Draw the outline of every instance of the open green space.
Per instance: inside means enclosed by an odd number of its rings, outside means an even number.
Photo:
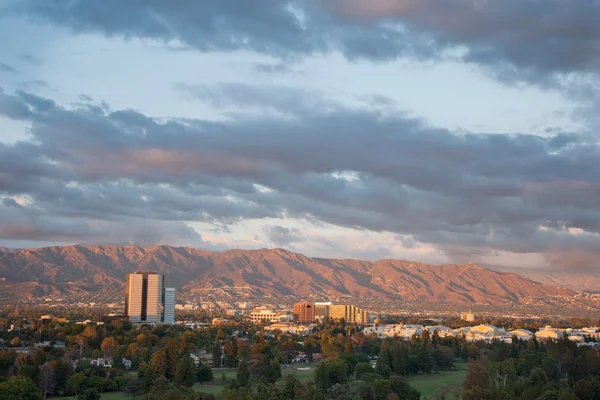
[[[460,392],[466,373],[466,363],[462,362],[460,363],[456,363],[456,369],[449,371],[443,371],[436,373],[431,373],[427,375],[418,375],[408,376],[406,379],[410,385],[421,392],[422,398],[430,400],[435,399],[442,394],[444,394],[446,398],[453,398],[447,395],[456,392]]]

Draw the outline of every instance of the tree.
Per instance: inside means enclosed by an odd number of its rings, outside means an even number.
[[[39,377],[38,375],[39,386],[42,392],[44,400],[46,399],[48,394],[52,394],[56,385],[55,373],[54,368],[50,363],[47,362],[39,367]]]
[[[75,373],[68,378],[67,383],[67,392],[74,394],[78,394],[86,388],[87,384],[87,377],[82,373]]]
[[[101,396],[97,389],[93,388],[87,388],[82,392],[78,394],[77,399],[78,400],[100,400]]]
[[[114,357],[114,356],[116,352],[119,348],[119,344],[118,342],[115,338],[111,337],[106,337],[102,342],[101,344],[101,348],[105,356],[110,357]]]
[[[220,342],[216,340],[213,346],[212,353],[213,363],[213,367],[216,368],[221,367],[221,358],[222,354]]]
[[[378,357],[376,365],[376,369],[378,373],[382,373],[380,372],[386,365],[389,369],[390,367],[390,345],[387,339],[383,339],[380,347],[380,351]]]
[[[249,383],[250,373],[248,369],[247,364],[244,362],[240,362],[237,369],[236,374],[236,378],[237,384],[241,387],[247,387]]]
[[[467,373],[463,385],[464,389],[467,390],[477,387],[487,389],[491,387],[491,381],[486,368],[485,364],[481,361],[469,361],[467,369]]]
[[[406,360],[407,352],[405,347],[403,343],[399,340],[394,340],[394,341],[390,349],[391,357],[391,367],[393,372],[398,375],[406,375]]]
[[[8,400],[37,400],[42,399],[42,393],[35,383],[28,378],[20,376],[12,376],[9,380],[0,384],[0,398]]]
[[[212,371],[212,369],[206,365],[200,365],[197,370],[196,373],[198,382],[202,385],[203,383],[212,381],[214,379]]]
[[[135,398],[141,394],[141,383],[139,379],[132,379],[128,381],[123,390],[126,396],[130,397],[134,400],[135,400]]]
[[[356,379],[363,379],[364,375],[366,374],[370,374],[374,373],[374,370],[370,363],[361,362],[356,365],[355,370],[355,375]]]
[[[167,357],[164,349],[157,349],[157,351],[153,354],[149,364],[151,369],[154,374],[165,377],[167,373]]]
[[[194,363],[189,354],[190,353],[184,353],[184,354],[178,363],[176,368],[174,380],[176,386],[192,387],[194,383],[195,379],[195,368]]]
[[[322,393],[326,393],[331,386],[328,372],[324,362],[320,362],[315,369],[314,378],[315,384],[318,390]]]
[[[339,359],[328,359],[323,362],[325,366],[326,370],[328,374],[330,385],[334,385],[337,383],[343,384],[347,383],[348,379],[347,372],[347,364],[343,360]]]
[[[407,400],[419,400],[421,396],[420,392],[411,386],[406,382],[404,378],[398,376],[394,376],[390,378],[390,383],[392,390],[392,392],[396,394],[400,399]]]
[[[373,393],[374,400],[386,400],[389,394],[393,391],[389,380],[382,378],[378,378],[373,381],[371,385]]]

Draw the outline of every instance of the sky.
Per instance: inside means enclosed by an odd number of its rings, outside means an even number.
[[[596,271],[600,257],[600,29],[600,1],[590,0],[185,0],[170,2],[159,0],[1,0],[0,5],[0,247],[33,247],[74,244],[166,244],[212,250],[284,247],[310,256],[365,259],[398,258],[434,263],[474,262],[479,264]]]

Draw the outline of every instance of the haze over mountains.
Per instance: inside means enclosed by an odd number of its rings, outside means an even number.
[[[213,288],[242,288],[253,296],[291,297],[300,298],[312,297],[331,298],[343,296],[387,302],[419,302],[464,305],[483,304],[500,306],[507,305],[542,304],[557,305],[581,296],[574,290],[541,284],[511,272],[498,272],[470,264],[454,265],[431,265],[415,262],[395,260],[382,260],[375,262],[313,258],[281,249],[237,250],[210,252],[181,247],[157,246],[144,248],[135,246],[75,246],[0,251],[0,276],[4,283],[4,289],[21,298],[58,294],[67,295],[79,292],[118,294],[122,292],[126,274],[138,270],[150,270],[164,273],[169,285],[176,286],[181,295]]]

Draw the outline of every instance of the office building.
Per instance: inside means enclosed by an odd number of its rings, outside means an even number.
[[[163,322],[167,324],[175,324],[175,288],[164,288],[164,301],[163,318]]]
[[[295,322],[306,323],[315,321],[315,304],[311,302],[300,302],[293,305],[293,319]]]
[[[161,322],[174,323],[175,295],[175,289],[171,288],[164,289],[164,276],[153,272],[140,271],[135,273],[127,275],[126,286],[126,297],[125,314],[130,321],[134,323],[159,323]]]
[[[315,308],[314,309],[315,319],[322,320],[324,317],[329,316],[329,307],[333,304],[330,302],[315,302],[314,304]]]
[[[254,322],[258,324],[268,322],[279,322],[277,314],[271,309],[266,308],[262,307],[257,308],[253,309],[250,315],[250,319]]]
[[[333,305],[333,304],[329,306],[329,316],[331,319],[338,320],[344,318],[345,321],[351,323],[359,323],[363,324],[367,322],[368,317],[367,312],[354,305]]]

